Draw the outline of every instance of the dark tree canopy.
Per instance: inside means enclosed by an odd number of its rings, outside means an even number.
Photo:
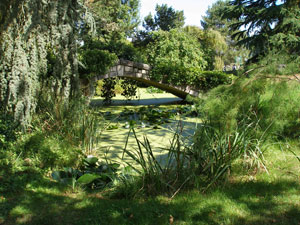
[[[254,56],[265,55],[272,49],[285,50],[290,53],[294,53],[299,54],[300,52],[300,0],[285,0],[281,1],[273,0],[255,0],[251,1],[247,0],[235,0],[231,1],[231,7],[228,7],[224,15],[224,18],[229,19],[237,18],[239,21],[230,26],[234,30],[242,29],[233,35],[240,40],[239,43],[248,47],[252,52]]]
[[[228,36],[229,31],[229,27],[232,23],[232,21],[223,18],[223,14],[225,9],[229,6],[230,2],[230,0],[219,0],[216,2],[211,6],[210,6],[206,12],[206,15],[203,16],[201,21],[201,26],[206,30],[210,29],[217,30],[223,34]]]
[[[148,13],[150,14],[144,18],[143,24],[144,30],[137,32],[135,38],[134,42],[135,46],[144,47],[150,42],[152,41],[152,36],[151,32],[161,30],[165,31],[169,31],[172,29],[176,29],[181,28],[183,27],[185,22],[184,21],[185,19],[183,11],[178,11],[172,8],[165,4],[160,5],[156,5],[156,13],[153,18],[152,13]]]

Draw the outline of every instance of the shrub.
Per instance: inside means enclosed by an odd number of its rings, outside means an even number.
[[[62,138],[55,134],[50,135],[46,133],[36,132],[28,138],[24,145],[23,157],[31,160],[31,165],[41,168],[52,168],[59,167],[72,166],[77,165],[80,160],[81,156],[83,155],[80,148],[76,146],[72,145]]]
[[[276,136],[289,136],[296,137],[300,135],[300,119],[299,115],[300,105],[300,87],[298,83],[294,81],[283,81],[273,78],[256,77],[248,79],[239,79],[233,84],[229,86],[221,86],[209,92],[206,99],[202,100],[202,102],[198,104],[198,108],[204,117],[210,120],[213,127],[220,127],[225,132],[229,133],[237,127],[240,121],[247,119],[251,122],[258,120],[260,129],[256,130],[258,136],[265,131]]]

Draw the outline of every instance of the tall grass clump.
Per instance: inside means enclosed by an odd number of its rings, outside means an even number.
[[[198,176],[197,183],[206,189],[215,184],[226,180],[227,176],[230,174],[232,165],[235,160],[240,159],[246,164],[247,168],[253,165],[259,168],[263,167],[266,170],[263,154],[263,146],[266,140],[265,134],[263,134],[258,138],[253,131],[258,128],[258,121],[254,121],[250,123],[246,120],[240,122],[234,130],[229,133],[225,132],[219,127],[212,127],[210,121],[204,122],[197,130],[194,136],[194,145],[189,149],[189,154],[194,164],[194,171]]]
[[[127,190],[123,188],[122,191],[127,193],[127,197],[132,197],[138,194],[154,195],[161,194],[165,194],[171,197],[175,196],[182,188],[190,185],[194,178],[193,177],[190,160],[188,154],[188,149],[179,131],[175,132],[173,137],[170,141],[170,145],[168,147],[159,149],[160,155],[157,155],[157,149],[154,149],[146,136],[145,135],[141,141],[137,136],[134,127],[132,126],[128,135],[123,154],[130,157],[131,161],[126,163],[137,173],[136,179],[131,180],[131,184],[127,184],[127,180],[124,180],[124,185],[127,185]],[[127,144],[131,133],[136,142],[136,148],[128,149]],[[129,187],[130,191],[127,191]]]
[[[258,126],[255,130],[258,137],[267,130],[267,133],[275,137],[299,137],[300,133],[300,86],[298,80],[288,80],[279,78],[275,76],[270,78],[263,76],[256,76],[249,78],[241,78],[235,81],[232,85],[226,86],[221,86],[210,91],[205,99],[198,104],[198,108],[205,119],[210,121],[211,126],[220,128],[222,132],[229,133],[237,129],[241,121],[248,120],[249,122],[258,121]]]
[[[238,159],[242,159],[247,167],[254,165],[260,168],[267,170],[263,155],[263,145],[266,139],[263,133],[259,139],[253,134],[253,129],[257,129],[258,122],[248,123],[248,121],[244,121],[237,129],[230,133],[225,133],[220,129],[210,126],[209,121],[201,124],[194,136],[188,138],[182,136],[179,128],[174,134],[169,146],[161,150],[164,155],[157,155],[157,151],[153,149],[149,140],[145,136],[141,141],[137,136],[134,128],[132,127],[128,135],[127,141],[125,145],[124,152],[132,161],[127,163],[131,168],[137,172],[136,178],[129,184],[124,181],[124,184],[127,188],[121,190],[126,193],[126,197],[132,197],[139,193],[149,195],[166,194],[172,198],[180,191],[184,189],[195,188],[205,191],[212,187],[225,181],[230,173],[232,164]],[[127,143],[131,133],[136,142],[136,148],[128,149]]]
[[[45,95],[40,98],[39,106],[37,114],[35,115],[29,136],[24,144],[24,155],[29,158],[34,159],[42,167],[49,168],[68,166],[73,166],[81,162],[82,156],[92,154],[97,147],[99,140],[101,125],[101,118],[89,108],[84,98],[77,98],[67,103],[64,101],[57,98],[53,98]]]

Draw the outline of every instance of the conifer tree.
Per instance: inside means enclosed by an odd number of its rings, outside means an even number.
[[[284,0],[280,1],[274,0],[255,0],[251,1],[247,0],[234,0],[230,3],[232,7],[228,7],[224,14],[224,18],[229,19],[237,18],[239,21],[230,26],[234,30],[242,29],[233,35],[239,39],[239,43],[248,47],[252,52],[254,58],[265,55],[271,50],[277,49],[279,51],[283,50],[290,54],[300,55],[300,0]]]
[[[89,16],[81,0],[1,0],[0,5],[0,105],[5,112],[13,114],[16,120],[25,126],[30,122],[32,113],[34,113],[37,103],[37,97],[42,85],[47,85],[55,95],[67,99],[77,94],[79,89],[77,51],[77,43],[80,26],[83,15],[86,20]],[[52,62],[51,74],[48,73],[48,65],[50,59]]]

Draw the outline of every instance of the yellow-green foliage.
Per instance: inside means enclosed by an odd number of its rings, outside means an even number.
[[[119,79],[121,80],[117,80],[117,82],[114,88],[115,94],[121,94],[123,92],[122,83],[123,80]],[[96,94],[99,96],[101,96],[102,92],[103,84],[103,80],[99,80],[98,82],[97,80],[96,87]]]
[[[250,122],[259,121],[260,128],[260,132],[269,131],[276,135],[286,135],[295,137],[300,135],[300,86],[298,82],[294,81],[278,81],[278,79],[272,78],[267,79],[258,77],[255,77],[250,79],[240,79],[230,86],[221,86],[211,91],[201,105],[200,109],[205,117],[215,126],[221,127],[224,131],[229,132],[236,128],[237,124],[241,121],[246,119]]]

